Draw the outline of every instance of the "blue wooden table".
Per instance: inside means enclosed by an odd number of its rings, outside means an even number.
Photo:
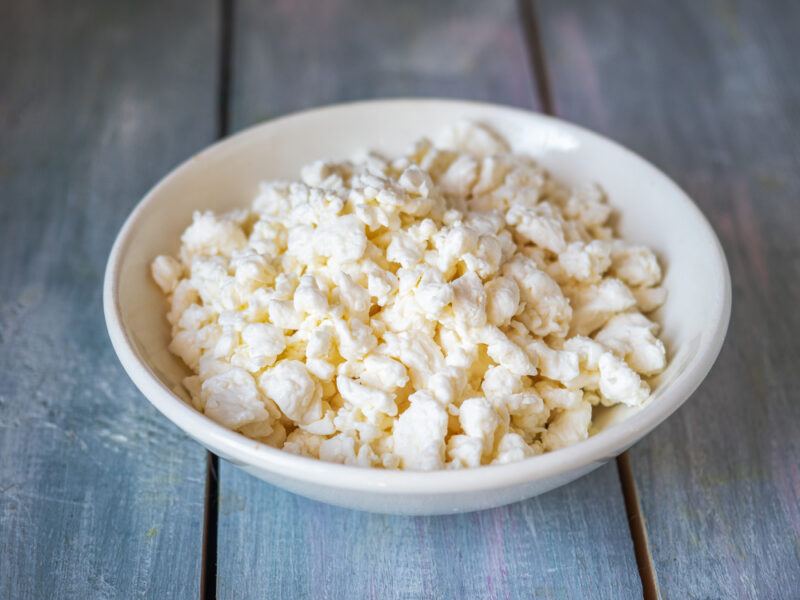
[[[5,0],[0,4],[0,598],[637,598],[800,598],[800,139],[800,3],[748,1],[597,2],[559,1],[358,2],[353,0],[209,1]],[[225,463],[208,462],[205,452],[152,409],[123,374],[106,337],[99,295],[104,266],[115,233],[144,192],[173,165],[218,138],[261,120],[311,106],[352,99],[406,95],[474,98],[549,112],[604,132],[652,160],[685,187],[714,225],[729,258],[734,284],[734,310],[728,339],[714,372],[684,408],[625,456],[571,485],[517,505],[458,517],[406,518],[362,514],[323,505],[268,487]]]

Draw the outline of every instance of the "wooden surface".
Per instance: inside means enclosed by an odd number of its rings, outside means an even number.
[[[212,141],[227,120],[233,130],[304,107],[360,98],[412,95],[476,98],[553,112],[607,134],[644,155],[682,184],[713,223],[728,254],[734,285],[733,319],[727,343],[712,375],[686,406],[629,453],[630,474],[621,469],[632,517],[643,520],[646,534],[632,543],[620,478],[614,464],[544,496],[502,509],[454,517],[406,518],[369,515],[326,506],[271,488],[224,462],[220,465],[216,585],[207,595],[228,598],[620,598],[659,594],[665,598],[800,598],[800,407],[796,380],[800,327],[800,83],[797,73],[799,6],[788,2],[589,2],[541,0],[518,11],[512,0],[443,2],[276,1],[233,0],[233,19],[225,25],[219,2],[3,2],[0,30],[0,598],[195,598],[215,558],[202,562],[205,452],[151,408],[126,378],[107,340],[101,312],[100,281],[114,233],[143,193],[173,165]],[[220,47],[224,29],[230,34],[230,53]],[[219,71],[230,73],[230,86],[220,85]]]
[[[214,139],[216,13],[212,4],[181,3],[84,1],[72,3],[5,2],[0,10],[0,360],[0,598],[71,598],[196,597],[199,583],[205,452],[153,409],[127,379],[110,346],[103,321],[100,288],[106,260],[116,231],[145,191],[169,168]]]
[[[513,0],[502,0],[490,3],[474,0],[443,2],[377,2],[342,0],[321,3],[310,0],[280,0],[266,4],[257,0],[237,0],[234,5],[233,81],[231,103],[231,125],[235,129],[288,112],[323,104],[380,97],[443,96],[493,100],[528,108],[538,108],[537,96],[527,60],[527,51]]]
[[[446,600],[456,598],[638,598],[642,593],[613,464],[573,484],[541,497],[498,509],[457,516],[433,517],[402,517],[367,514],[324,505],[267,486],[229,465],[223,465],[220,496],[218,598],[433,598]]]

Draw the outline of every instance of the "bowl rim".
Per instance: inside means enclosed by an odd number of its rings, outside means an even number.
[[[528,110],[490,103],[456,99],[407,97],[338,103],[295,112],[254,125],[209,146],[174,168],[146,193],[124,222],[111,249],[103,281],[103,306],[107,329],[114,349],[124,369],[140,391],[161,413],[191,436],[235,464],[276,473],[288,478],[335,488],[376,493],[408,495],[416,494],[439,495],[501,488],[534,482],[599,465],[619,454],[660,424],[687,400],[707,376],[721,351],[731,315],[731,279],[724,251],[712,227],[698,207],[674,181],[647,160],[611,139],[561,119]],[[525,119],[534,119],[565,130],[574,135],[610,145],[643,168],[661,177],[675,199],[691,212],[713,241],[717,269],[721,272],[722,288],[707,319],[714,329],[699,345],[695,359],[662,390],[658,402],[650,403],[625,419],[571,446],[503,465],[488,465],[470,469],[446,469],[428,472],[379,469],[344,465],[296,455],[250,439],[215,422],[188,404],[162,382],[136,350],[125,329],[118,295],[121,266],[137,226],[157,202],[162,189],[175,179],[245,142],[265,129],[329,112],[379,108],[405,104],[414,111],[429,108],[468,108]]]

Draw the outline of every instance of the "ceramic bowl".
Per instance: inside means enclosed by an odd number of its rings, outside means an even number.
[[[405,99],[352,103],[306,111],[257,125],[206,149],[171,172],[146,195],[123,225],[109,257],[104,284],[104,310],[109,334],[123,367],[146,398],[164,415],[210,451],[271,484],[314,499],[350,508],[386,513],[437,514],[484,509],[526,499],[572,481],[616,457],[662,422],[689,398],[709,372],[721,348],[729,320],[731,297],[729,273],[721,245],[700,210],[675,183],[644,159],[604,137],[558,119],[508,107],[460,101]],[[188,371],[167,349],[169,336],[164,295],[150,279],[149,264],[156,255],[177,253],[180,233],[190,224],[193,210],[223,211],[250,204],[260,181],[278,178],[296,179],[302,165],[320,158],[346,159],[368,148],[396,156],[417,139],[465,118],[488,124],[508,139],[515,151],[530,154],[559,179],[571,185],[595,181],[605,189],[616,212],[619,231],[626,240],[646,244],[657,252],[665,269],[666,305],[656,314],[669,355],[669,366],[655,383],[652,400],[640,409],[617,407],[597,412],[593,436],[573,446],[507,465],[434,472],[409,472],[359,468],[309,459],[271,448],[220,426],[196,410],[173,391]]]

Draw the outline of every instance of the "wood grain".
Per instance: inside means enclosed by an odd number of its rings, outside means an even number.
[[[221,465],[219,530],[218,594],[220,598],[513,598],[640,597],[641,591],[618,478],[613,463],[569,486],[530,501],[491,511],[454,517],[414,518],[373,515],[330,507],[282,492],[250,477],[223,461]],[[530,107],[535,106],[533,83],[513,2],[401,3],[334,2],[322,4],[306,1],[269,4],[247,1],[236,4],[231,121],[236,129],[299,108],[349,99],[401,95],[455,96],[491,100]]]
[[[513,0],[489,3],[466,0],[445,3],[416,1],[387,3],[352,0],[337,0],[321,3],[308,0],[278,0],[267,5],[255,0],[236,1],[233,95],[231,99],[233,128],[237,128],[275,116],[323,104],[380,97],[426,96],[497,100],[530,108],[537,103]]]
[[[613,464],[561,489],[524,502],[497,509],[463,515],[436,517],[404,517],[369,514],[328,506],[273,488],[223,462],[221,479],[218,590],[218,598],[257,598],[261,597],[333,599],[351,598],[394,599],[510,598],[641,598],[641,589]]]
[[[727,254],[733,280],[733,316],[726,344],[713,372],[687,405],[630,453],[661,594],[666,598],[796,598],[800,596],[800,411],[797,365],[800,360],[800,313],[795,309],[800,299],[800,79],[797,75],[799,5],[791,2],[637,2],[591,3],[546,1],[537,3],[543,27],[545,50],[557,114],[609,134],[655,162],[687,189],[715,227]]]
[[[85,0],[70,2],[4,2],[0,26],[0,414],[0,598],[183,598],[197,596],[200,567],[205,452],[154,410],[129,382],[110,347],[102,315],[101,284],[108,252],[118,228],[143,193],[170,167],[214,139],[216,10],[212,3],[109,2]]]

